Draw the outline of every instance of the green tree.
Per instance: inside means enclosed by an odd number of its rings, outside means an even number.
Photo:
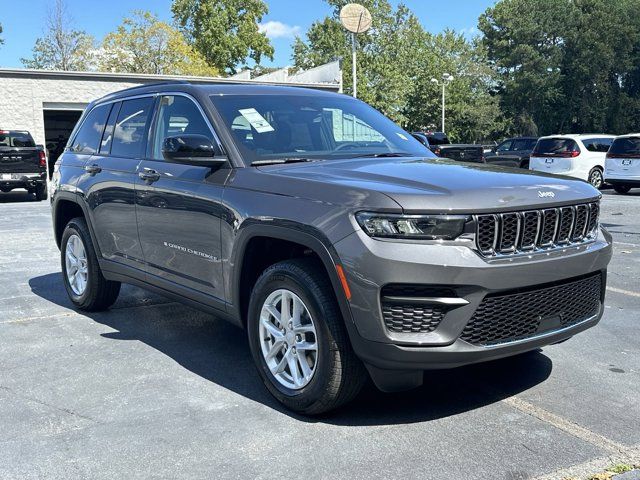
[[[94,38],[83,31],[72,29],[73,20],[70,16],[63,0],[56,0],[54,7],[48,13],[45,26],[46,32],[44,36],[37,39],[32,51],[33,56],[29,59],[22,58],[21,61],[27,68],[59,70],[74,70],[78,71],[91,69],[94,65],[95,44]]]
[[[405,108],[405,99],[409,92],[416,73],[416,60],[423,52],[424,39],[427,35],[414,14],[403,4],[394,9],[387,0],[366,0],[361,2],[369,9],[374,20],[372,27],[369,31],[357,35],[357,59],[358,97],[372,105],[400,123],[406,123]],[[327,0],[333,11],[332,15],[312,24],[304,40],[298,37],[294,42],[292,59],[296,69],[307,69],[337,59],[342,59],[344,89],[347,94],[352,92],[351,34],[344,29],[339,20],[339,11],[348,0]]]
[[[493,93],[496,88],[495,74],[490,67],[483,46],[469,42],[462,35],[446,29],[443,33],[427,38],[426,49],[429,53],[422,59],[416,78],[414,87],[408,99],[406,115],[410,120],[408,127],[412,129],[441,128],[441,85],[430,81],[434,77],[440,80],[445,72],[453,76],[453,80],[446,87],[446,127],[448,136],[455,142],[476,142],[499,137],[505,128],[501,113],[498,96]]]
[[[638,0],[502,0],[480,17],[479,26],[484,35],[483,43],[487,49],[489,57],[499,77],[503,110],[512,118],[519,119],[514,128],[535,124],[540,134],[598,131],[617,133],[638,130],[640,107],[640,20],[637,14]]]
[[[4,42],[4,40],[1,36],[0,38],[0,44],[1,46]],[[3,29],[1,23],[0,26],[0,35],[3,31]]]
[[[177,30],[165,22],[161,21],[152,13],[138,10],[133,12],[133,16],[124,18],[123,22],[115,31],[108,34],[103,40],[101,57],[99,64],[101,70],[119,72],[182,75],[214,76],[219,73],[216,68],[208,65],[204,57],[186,42],[181,32]]]
[[[407,128],[416,129],[440,124],[440,89],[429,80],[446,72],[454,75],[455,80],[448,88],[447,114],[450,120],[448,124],[453,137],[462,141],[488,138],[502,128],[498,98],[491,94],[495,86],[495,74],[489,66],[483,48],[470,43],[462,36],[449,31],[435,36],[425,31],[414,14],[403,4],[394,9],[387,0],[367,0],[362,2],[371,11],[374,22],[370,30],[357,36],[357,55],[358,97],[370,104]],[[340,58],[342,59],[344,89],[347,94],[352,91],[351,62],[351,35],[340,25],[339,12],[347,0],[327,0],[333,9],[332,15],[314,23],[307,33],[306,39],[295,38],[292,61],[297,69],[306,69]]]
[[[259,64],[263,56],[273,59],[274,50],[265,34],[260,32],[258,24],[269,10],[263,0],[173,0],[172,11],[175,21],[191,45],[206,59],[207,63],[222,71],[236,73],[237,66],[249,57]]]
[[[563,100],[562,82],[564,73],[562,68],[566,38],[576,28],[575,19],[578,12],[574,2],[570,0],[502,0],[493,7],[488,9],[479,19],[479,28],[484,35],[483,43],[487,50],[488,56],[500,77],[502,104],[505,111],[509,116],[530,116],[541,131],[546,132],[554,130],[558,124]]]

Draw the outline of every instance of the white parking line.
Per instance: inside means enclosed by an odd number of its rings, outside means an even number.
[[[613,465],[620,464],[628,464],[626,463],[636,464],[639,457],[640,459],[640,446],[636,446],[625,450],[623,454],[617,454],[605,456],[588,461],[584,463],[565,468],[537,477],[532,480],[545,480],[574,479],[599,478],[593,476],[596,474],[605,471]]]
[[[636,297],[640,297],[640,292],[636,292],[617,288],[613,287],[607,286],[606,289],[613,292],[627,295]]]
[[[626,455],[627,447],[566,419],[517,397],[513,396],[502,400],[502,402],[524,413],[534,417],[559,429],[569,434],[604,450],[612,454],[621,455]],[[563,477],[553,477],[556,478],[565,478]]]

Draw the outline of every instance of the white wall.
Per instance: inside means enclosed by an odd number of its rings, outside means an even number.
[[[116,82],[93,79],[80,80],[70,79],[50,79],[32,78],[0,77],[0,129],[14,129],[30,131],[37,144],[45,144],[43,109],[43,103],[67,103],[76,108],[112,92],[138,85],[141,83],[123,82]]]

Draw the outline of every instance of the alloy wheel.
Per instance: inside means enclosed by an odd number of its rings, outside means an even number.
[[[602,186],[603,182],[602,174],[600,170],[598,169],[594,169],[591,173],[589,180],[592,186],[596,188],[600,188]]]
[[[67,281],[74,294],[80,296],[84,294],[87,286],[88,278],[87,257],[85,248],[81,239],[78,235],[74,234],[68,238],[65,253],[65,262]]]
[[[299,390],[309,384],[315,372],[318,360],[318,346],[315,325],[307,307],[301,299],[294,293],[286,289],[278,289],[270,294],[264,302],[260,313],[259,330],[260,345],[262,354],[268,368],[275,379],[283,386],[293,390]]]

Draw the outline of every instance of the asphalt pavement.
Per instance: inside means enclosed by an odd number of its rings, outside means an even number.
[[[58,251],[53,239],[48,202],[36,202],[23,191],[0,195],[0,479],[228,478],[338,478],[517,479],[581,477],[615,463],[640,463],[640,188],[625,197],[605,190],[602,205],[602,222],[615,238],[615,253],[608,275],[606,313],[599,325],[566,342],[518,357],[454,370],[427,373],[423,388],[398,394],[384,394],[369,386],[347,407],[319,418],[304,418],[284,410],[264,389],[252,364],[244,332],[223,321],[134,287],[125,286],[116,304],[108,312],[85,314],[73,310],[62,285]]]

